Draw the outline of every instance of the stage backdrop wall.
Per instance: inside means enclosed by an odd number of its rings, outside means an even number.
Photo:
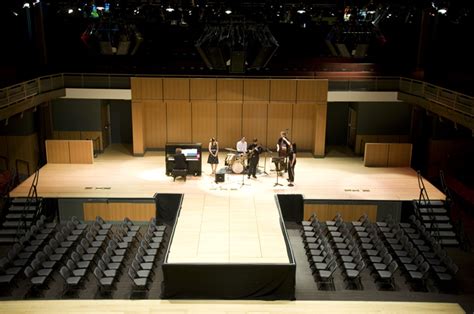
[[[244,135],[250,140],[256,137],[264,145],[274,150],[280,131],[287,130],[292,141],[296,142],[300,150],[310,151],[316,156],[324,156],[326,131],[327,98],[328,80],[250,79],[211,79],[189,78],[131,78],[132,100],[133,153],[142,156],[147,149],[163,149],[167,142],[201,142],[206,148],[210,137],[217,137],[221,148],[230,147],[235,148],[236,142]]]

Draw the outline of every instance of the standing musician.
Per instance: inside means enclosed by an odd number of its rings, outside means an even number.
[[[248,154],[249,164],[248,177],[249,179],[251,175],[254,178],[256,178],[256,172],[259,161],[259,156],[262,151],[263,151],[262,146],[258,144],[258,140],[256,137],[248,148]]]
[[[278,155],[280,159],[280,162],[275,163],[276,167],[276,170],[279,172],[286,171],[286,158],[288,155],[290,151],[291,141],[287,138],[287,134],[284,130],[280,132],[280,137],[278,140],[277,145],[277,149]]]
[[[291,187],[294,186],[293,181],[294,183],[295,171],[296,157],[297,149],[296,144],[297,143],[293,142],[290,147],[290,151],[288,157],[288,178],[289,184],[287,185]]]

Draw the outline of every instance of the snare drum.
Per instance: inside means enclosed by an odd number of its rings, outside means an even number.
[[[241,174],[244,170],[244,165],[242,161],[243,160],[237,160],[232,164],[231,168],[233,173],[237,174]]]

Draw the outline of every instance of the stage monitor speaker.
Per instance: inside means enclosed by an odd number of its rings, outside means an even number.
[[[225,180],[225,174],[223,173],[216,173],[215,176],[215,182],[217,183],[226,181]]]

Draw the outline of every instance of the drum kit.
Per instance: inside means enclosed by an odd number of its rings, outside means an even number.
[[[229,168],[233,173],[237,174],[241,174],[244,172],[247,158],[247,153],[240,153],[236,150],[231,148],[224,148],[229,152],[227,155],[225,161],[225,166]]]

